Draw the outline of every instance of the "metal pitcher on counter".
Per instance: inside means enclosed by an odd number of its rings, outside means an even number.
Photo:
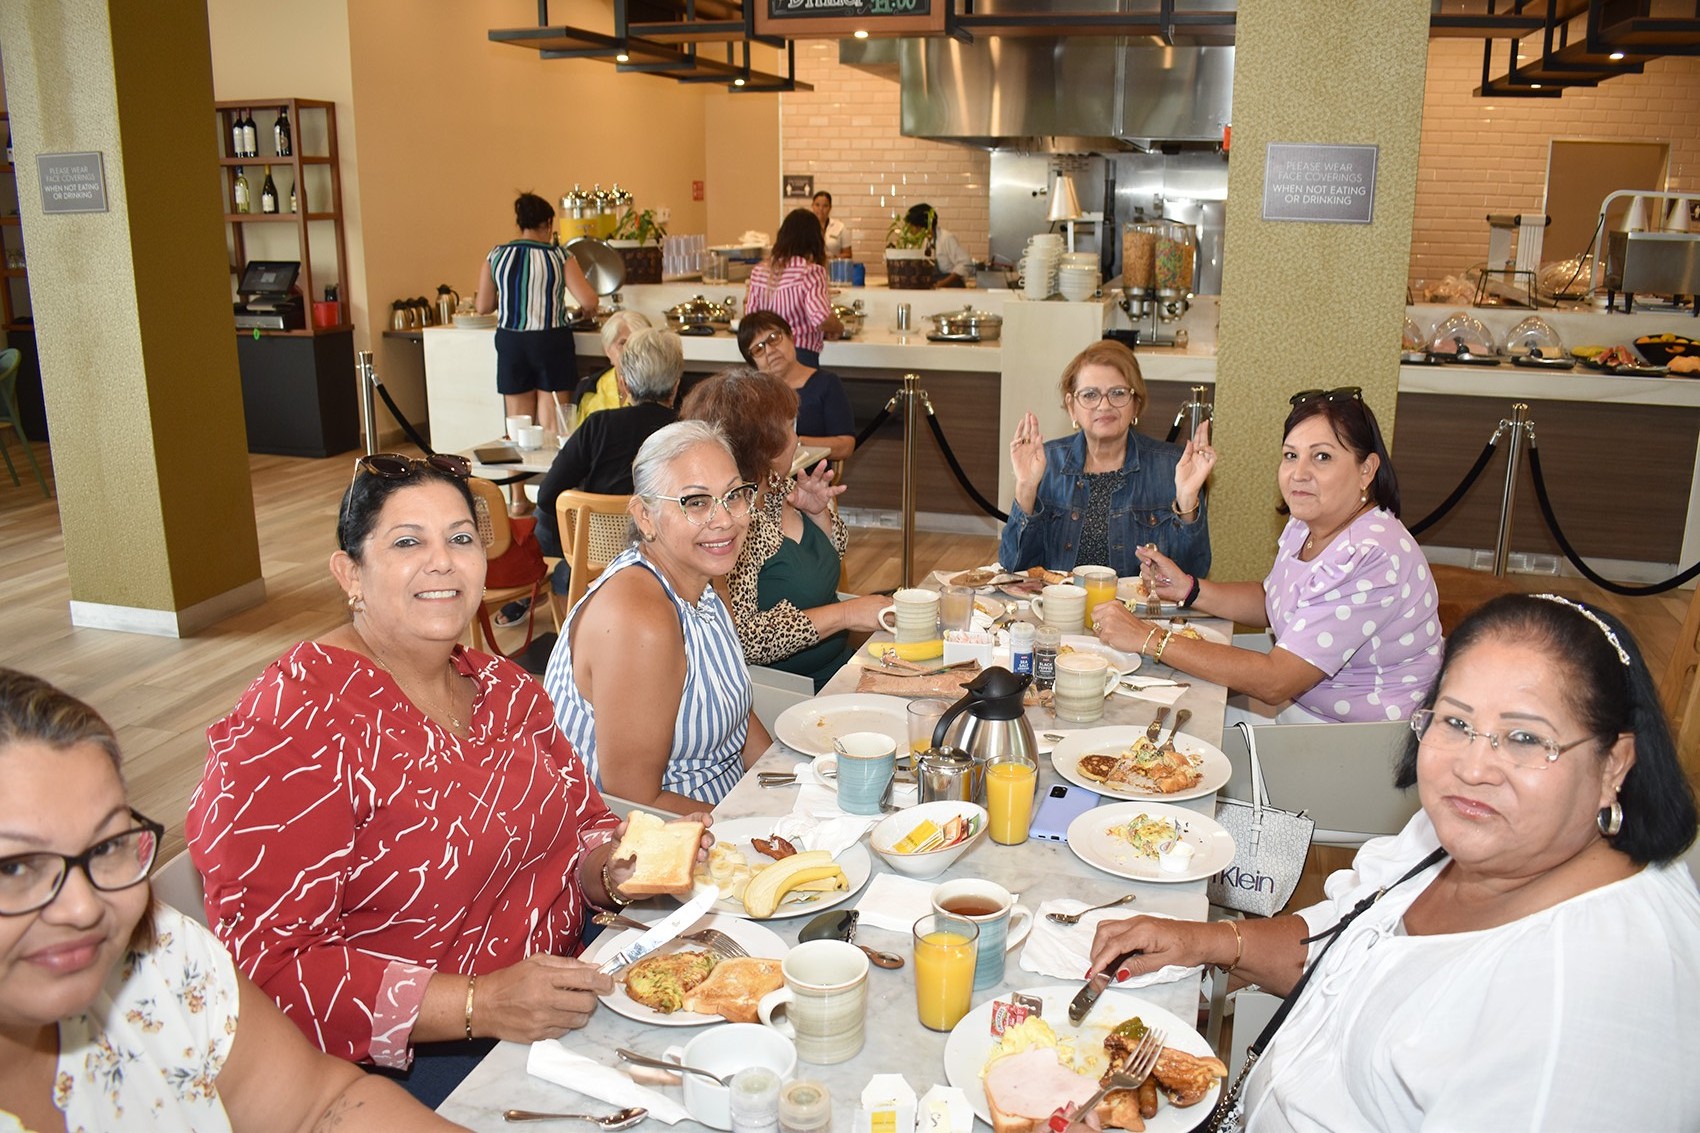
[[[931,750],[916,756],[920,800],[952,799],[985,803],[985,763],[994,757],[1023,756],[1036,761],[1037,739],[1025,717],[1024,694],[1032,675],[1015,673],[1000,667],[988,668],[964,688],[966,695],[945,712],[935,727]],[[959,718],[963,718],[953,745],[947,739]]]

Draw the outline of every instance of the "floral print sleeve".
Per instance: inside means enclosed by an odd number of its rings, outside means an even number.
[[[65,1116],[67,1133],[95,1133],[120,1129],[193,1129],[200,1133],[220,1133],[231,1129],[215,1086],[237,1030],[239,992],[232,957],[210,933],[169,906],[155,904],[156,930],[152,947],[129,954],[110,978],[96,1002],[85,1012],[60,1023],[60,1053],[53,1101]]]

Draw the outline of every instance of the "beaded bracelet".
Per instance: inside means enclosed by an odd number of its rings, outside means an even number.
[[[466,1039],[471,1040],[473,1036],[473,1017],[474,999],[477,975],[473,974],[469,978],[468,987],[465,1004],[464,1018]]]
[[[1171,629],[1165,631],[1164,636],[1153,655],[1153,661],[1157,664],[1161,664],[1164,651],[1171,640],[1173,636],[1174,631]]]

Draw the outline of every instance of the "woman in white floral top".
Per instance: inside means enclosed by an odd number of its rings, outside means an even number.
[[[435,1116],[392,1083],[314,1049],[265,994],[237,972],[228,953],[203,927],[167,906],[153,904],[146,880],[164,830],[128,807],[115,734],[92,709],[34,677],[0,668],[0,903],[0,1133],[138,1130],[443,1130],[460,1128]]]

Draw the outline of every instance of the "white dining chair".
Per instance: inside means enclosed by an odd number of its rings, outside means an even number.
[[[814,694],[814,683],[809,677],[764,666],[752,665],[748,667],[752,682],[754,699],[753,706],[755,714],[769,733],[773,734],[777,718],[787,708],[812,698]]]
[[[205,909],[203,882],[190,857],[187,848],[156,868],[149,882],[156,898],[203,925],[207,924]]]

